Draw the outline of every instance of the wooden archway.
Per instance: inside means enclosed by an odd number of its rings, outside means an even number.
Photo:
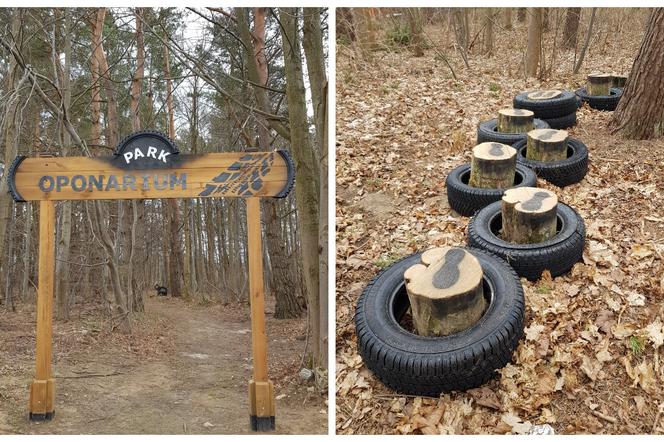
[[[264,305],[263,261],[260,222],[260,197],[280,198],[287,196],[294,184],[294,166],[287,151],[220,153],[194,155],[180,154],[174,143],[164,134],[154,131],[140,131],[127,136],[120,144],[112,157],[63,157],[43,156],[32,158],[16,157],[8,172],[9,191],[16,202],[40,201],[39,230],[39,245],[36,350],[36,373],[30,389],[30,420],[51,420],[55,413],[54,392],[55,383],[51,369],[52,349],[52,325],[55,260],[55,201],[78,200],[225,197],[246,198],[247,208],[248,261],[252,333],[253,377],[249,380],[250,422],[252,431],[269,431],[275,429],[275,411],[273,383],[268,379]]]

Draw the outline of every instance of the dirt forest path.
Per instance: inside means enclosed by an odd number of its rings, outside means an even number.
[[[0,433],[55,434],[231,434],[248,433],[248,407],[247,382],[251,375],[250,326],[247,309],[216,306],[191,306],[177,299],[149,298],[146,307],[147,327],[139,332],[147,337],[141,342],[129,342],[130,353],[122,341],[75,350],[58,357],[59,338],[72,332],[55,329],[56,418],[50,423],[29,423],[27,419],[27,387],[31,379],[31,355],[25,355],[20,376],[5,376],[5,369],[0,374],[3,385],[8,380],[18,391],[9,402],[5,396],[0,411]],[[327,419],[320,411],[326,408],[321,397],[297,381],[297,361],[304,344],[291,329],[302,321],[275,321],[268,317],[268,337],[270,353],[270,377],[276,377],[277,432],[290,434],[313,433],[326,433]],[[283,355],[295,355],[294,361],[283,361]],[[0,367],[7,369],[9,363],[1,358]],[[287,379],[280,378],[286,366]]]

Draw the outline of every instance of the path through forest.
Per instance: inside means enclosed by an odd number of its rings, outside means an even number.
[[[11,352],[2,346],[0,355],[0,433],[73,434],[81,433],[104,434],[126,433],[173,434],[248,433],[248,409],[247,382],[251,374],[250,343],[250,324],[247,307],[189,305],[180,300],[168,298],[149,298],[145,313],[132,338],[101,331],[97,324],[80,319],[61,324],[56,322],[54,351],[56,382],[56,418],[50,423],[29,423],[27,419],[28,386],[32,375],[34,317],[31,312],[3,313],[0,336],[17,344]],[[305,343],[301,332],[305,330],[301,320],[275,321],[269,315],[267,324],[270,356],[270,376],[276,381],[277,433],[326,433],[327,421],[323,399],[310,387],[301,383],[297,376],[300,355]]]

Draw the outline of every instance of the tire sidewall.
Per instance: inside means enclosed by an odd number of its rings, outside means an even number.
[[[451,358],[453,353],[463,353],[470,346],[476,345],[488,339],[502,328],[509,317],[519,305],[523,306],[523,291],[519,280],[515,273],[503,260],[486,252],[475,249],[466,249],[479,259],[485,277],[492,289],[492,300],[487,310],[480,320],[470,328],[459,333],[443,337],[425,337],[408,332],[398,324],[392,312],[394,300],[399,290],[404,284],[403,274],[408,267],[420,263],[420,253],[412,255],[400,261],[378,276],[374,282],[362,296],[356,315],[356,327],[361,314],[366,325],[377,339],[394,351],[403,355],[411,356],[415,354],[430,356],[441,355]]]
[[[587,160],[588,156],[588,150],[586,145],[579,140],[569,137],[567,143],[568,149],[573,149],[573,154],[562,160],[547,162],[533,160],[526,158],[527,140],[520,140],[512,145],[517,151],[517,162],[533,169],[536,171],[556,168],[557,169],[572,166],[580,162]]]
[[[501,202],[499,201],[487,206],[476,213],[469,223],[468,230],[469,230],[468,239],[471,240],[470,230],[474,230],[477,236],[494,247],[504,250],[506,254],[513,253],[518,253],[522,251],[529,252],[536,250],[544,252],[546,250],[554,247],[559,244],[570,240],[574,234],[581,234],[585,237],[585,226],[582,219],[576,211],[569,206],[563,203],[558,203],[558,208],[557,212],[562,221],[562,229],[552,238],[544,242],[533,244],[523,244],[511,243],[503,240],[494,235],[490,228],[490,224],[494,217],[501,213]],[[476,244],[469,244],[472,248]]]

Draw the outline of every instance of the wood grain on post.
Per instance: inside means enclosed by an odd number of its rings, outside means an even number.
[[[445,247],[430,249],[422,254],[421,263],[408,268],[404,274],[414,324],[418,334],[424,336],[445,336],[465,330],[475,324],[483,315],[486,305],[483,293],[482,268],[477,258],[463,248]]]
[[[512,187],[514,184],[516,166],[517,152],[513,147],[500,143],[494,142],[485,142],[474,147],[472,151],[471,168],[469,181],[469,185],[473,187],[500,189]]]
[[[611,74],[589,74],[587,77],[588,85],[587,89],[588,95],[593,96],[609,96],[610,92],[613,82],[613,78]]]
[[[625,84],[627,80],[627,76],[615,74],[613,74],[612,77],[612,87],[619,88],[624,88]]]
[[[568,132],[564,130],[546,129],[535,129],[527,133],[527,141],[526,158],[532,160],[546,162],[563,160],[567,158],[567,146]]]
[[[498,111],[498,118],[497,131],[503,133],[526,133],[534,128],[534,113],[529,110],[509,108],[507,109],[502,109]]]
[[[543,242],[555,236],[557,228],[557,197],[554,193],[544,189],[529,187],[519,187],[506,190],[502,198],[502,229],[501,236],[503,240],[513,243],[530,244]]]
[[[39,261],[37,311],[36,350],[36,369],[35,376],[30,389],[30,418],[34,420],[52,419],[54,411],[54,387],[55,383],[52,374],[51,362],[52,358],[52,326],[55,259],[55,206],[53,201],[40,201],[39,228]]]
[[[558,97],[563,93],[559,90],[552,89],[550,90],[538,90],[530,92],[526,95],[528,99],[535,100],[545,100],[554,98]]]
[[[265,313],[263,263],[263,259],[261,239],[261,222],[260,199],[256,197],[246,198],[247,210],[247,230],[250,303],[252,334],[253,376],[249,383],[250,415],[252,430],[268,431],[274,428],[275,405],[273,383],[268,379],[267,366],[267,342],[265,328]]]

